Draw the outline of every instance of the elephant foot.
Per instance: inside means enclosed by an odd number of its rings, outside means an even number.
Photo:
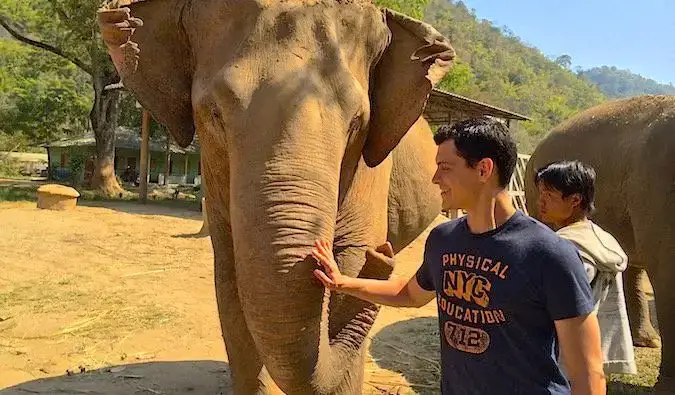
[[[636,347],[648,348],[652,348],[657,349],[661,347],[661,343],[660,339],[656,338],[644,338],[642,339],[634,339],[633,344]]]
[[[649,331],[641,332],[637,334],[632,336],[633,338],[633,344],[635,347],[652,348],[661,348],[661,340],[658,334],[654,330],[654,333],[649,333]]]

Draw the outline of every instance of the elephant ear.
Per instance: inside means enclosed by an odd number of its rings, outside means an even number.
[[[455,52],[448,39],[428,24],[411,18],[403,14],[384,8],[384,16],[391,34],[391,41],[373,71],[371,89],[371,113],[369,130],[363,153],[364,162],[373,168],[383,161],[422,114],[431,90],[448,72],[455,57]]]
[[[191,91],[192,85],[192,68],[189,63],[190,55],[186,37],[182,33],[180,8],[171,0],[114,0],[106,4],[98,12],[98,24],[104,41],[125,88],[133,93],[140,104],[151,113],[157,121],[167,127],[175,140],[182,148],[192,143],[195,131],[192,113]]]

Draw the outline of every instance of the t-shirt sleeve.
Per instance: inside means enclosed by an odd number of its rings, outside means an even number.
[[[542,263],[543,290],[547,310],[553,320],[561,320],[585,315],[591,312],[594,307],[592,292],[582,260],[575,246],[567,240],[561,239],[550,248],[545,255],[546,259]]]
[[[423,261],[421,265],[417,271],[415,275],[417,281],[421,288],[428,291],[436,290],[433,283],[433,278],[431,275],[429,257],[431,256],[432,240],[434,233],[433,230],[429,235],[425,243],[425,247],[423,257]]]

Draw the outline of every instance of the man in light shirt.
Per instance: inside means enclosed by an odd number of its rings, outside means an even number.
[[[560,236],[573,242],[579,251],[591,286],[600,328],[605,373],[637,374],[623,288],[622,273],[627,267],[627,256],[615,238],[589,219],[594,207],[595,172],[593,168],[578,161],[562,161],[553,163],[537,171],[535,178],[538,191],[538,208],[540,220],[553,228]]]

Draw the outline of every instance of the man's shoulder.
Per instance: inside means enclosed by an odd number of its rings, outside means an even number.
[[[528,215],[524,214],[519,217],[517,226],[518,232],[516,236],[519,244],[529,251],[532,257],[544,258],[544,260],[549,260],[551,256],[557,256],[561,255],[569,257],[570,254],[576,256],[578,253],[573,243],[562,237],[549,227],[538,220]]]
[[[523,233],[527,237],[522,241],[528,244],[541,245],[545,245],[550,246],[562,239],[550,228],[535,218],[523,213],[519,213],[515,228],[519,233]]]

